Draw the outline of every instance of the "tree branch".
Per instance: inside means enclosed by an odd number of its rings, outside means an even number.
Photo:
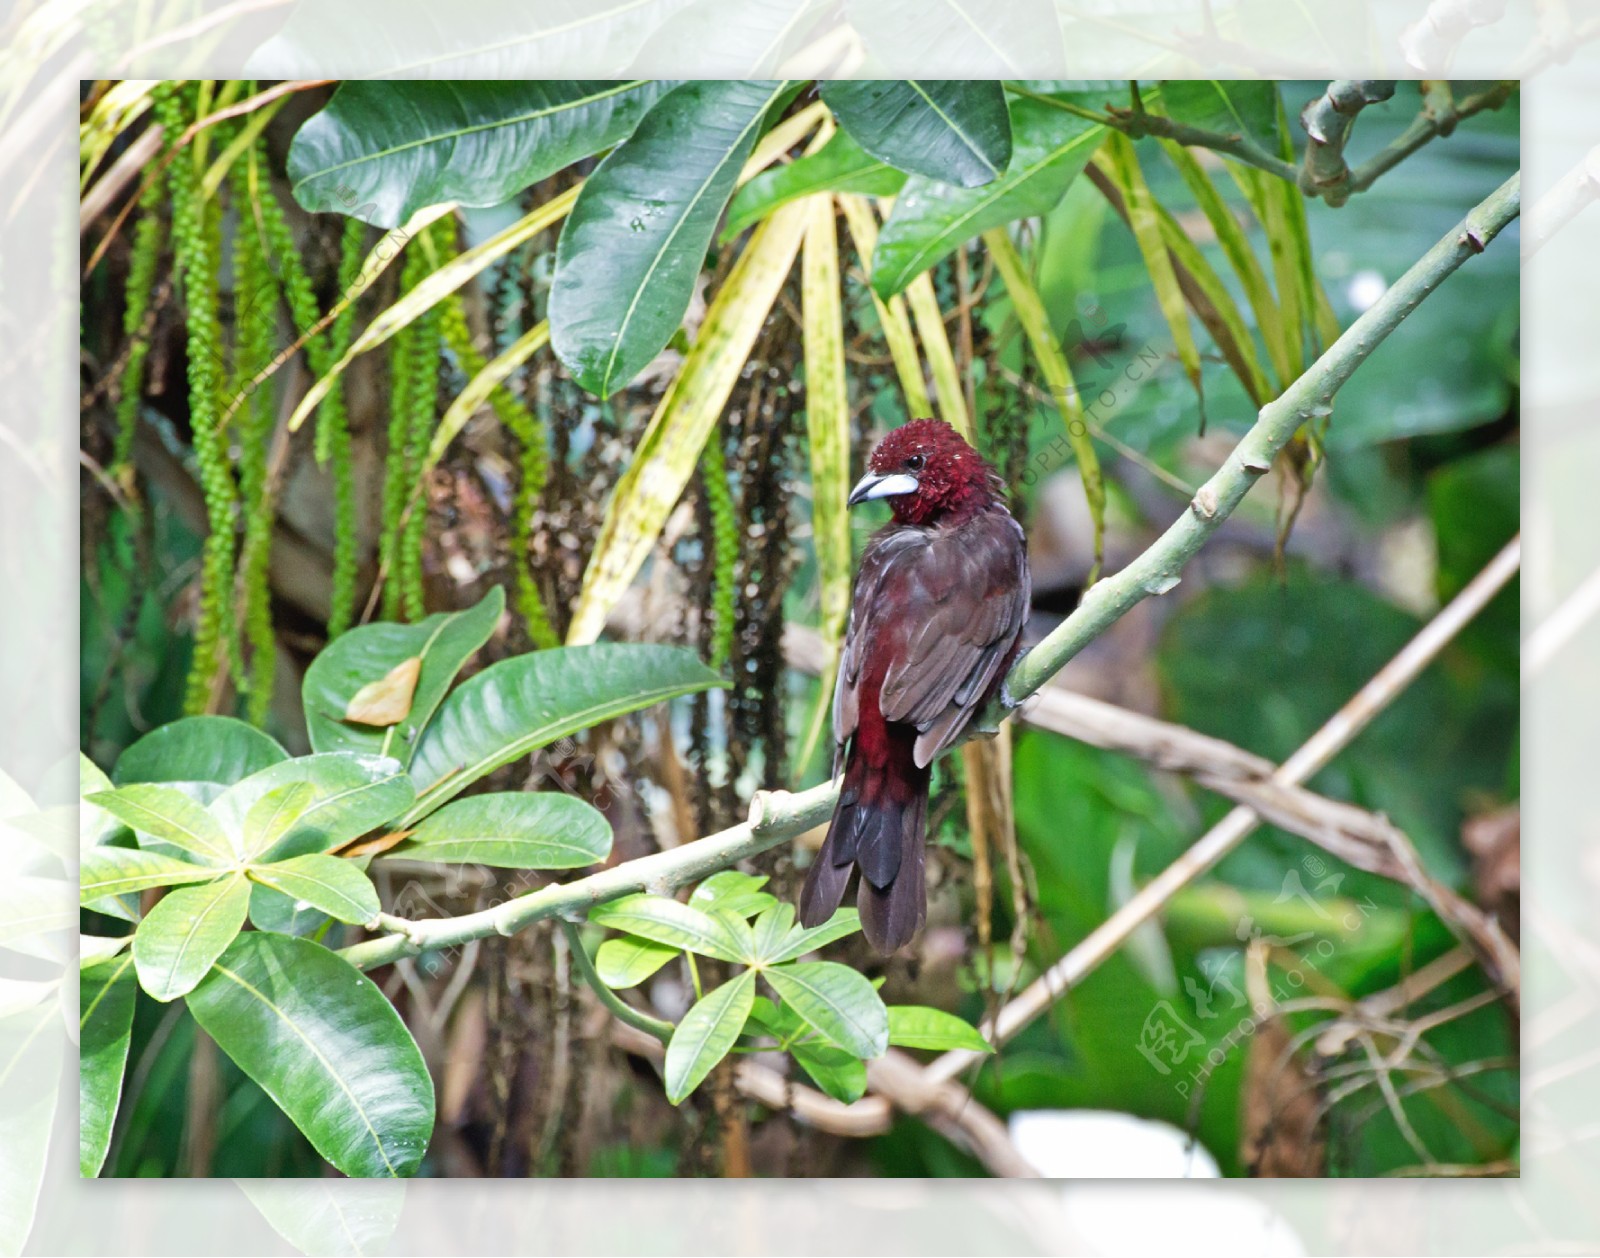
[[[1298,181],[1300,189],[1309,196],[1321,196],[1331,206],[1342,205],[1351,193],[1351,172],[1344,156],[1344,147],[1357,116],[1366,105],[1387,100],[1393,96],[1397,82],[1389,80],[1334,80],[1323,94],[1306,105],[1301,115],[1301,122],[1308,136],[1308,143]]]
[[[1455,103],[1447,83],[1431,83],[1426,86],[1423,107],[1408,128],[1350,175],[1347,189],[1351,193],[1366,191],[1383,174],[1438,136],[1448,136],[1460,121],[1482,111],[1500,108],[1517,88],[1516,81],[1504,81]]]

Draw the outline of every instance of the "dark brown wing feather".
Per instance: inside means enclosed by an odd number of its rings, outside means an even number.
[[[841,746],[857,730],[862,667],[875,626],[867,621],[873,610],[894,612],[895,624],[884,629],[896,637],[878,699],[886,720],[914,725],[919,732],[915,748],[916,764],[926,766],[960,736],[1011,660],[1028,611],[1029,585],[1025,542],[1019,525],[1004,510],[991,510],[951,528],[885,530],[864,557],[852,605],[851,624],[837,682],[834,710],[834,737]]]

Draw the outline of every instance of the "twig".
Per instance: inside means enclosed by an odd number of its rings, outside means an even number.
[[[563,920],[561,924],[572,955],[581,975],[607,1010],[626,1024],[650,1035],[664,1045],[670,1040],[675,1028],[673,1023],[652,1016],[634,1008],[621,999],[600,977],[583,943],[576,925],[570,921]]]
[[[1125,903],[999,1013],[993,1024],[983,1027],[986,1038],[996,1046],[1014,1037],[1060,997],[1114,953],[1139,926],[1160,911],[1176,893],[1210,869],[1263,822],[1260,813],[1241,804]],[[1521,539],[1514,539],[1423,629],[1280,767],[1271,780],[1275,784],[1296,785],[1319,771],[1425,668],[1445,645],[1473,618],[1518,570]],[[951,1078],[982,1057],[969,1051],[951,1051],[928,1067],[933,1078]],[[1507,955],[1496,962],[1511,969],[1493,976],[1513,991],[1520,987],[1518,959]]]
[[[1343,205],[1351,193],[1351,172],[1344,156],[1344,147],[1357,116],[1367,105],[1391,99],[1397,83],[1391,80],[1351,80],[1332,80],[1323,94],[1307,104],[1301,115],[1301,123],[1309,138],[1298,180],[1299,188],[1309,196],[1320,196],[1331,206]]]
[[[1376,179],[1436,137],[1449,135],[1460,121],[1482,111],[1500,108],[1517,88],[1516,81],[1504,81],[1454,103],[1447,89],[1428,91],[1422,109],[1406,130],[1349,175],[1347,194],[1368,190]]]

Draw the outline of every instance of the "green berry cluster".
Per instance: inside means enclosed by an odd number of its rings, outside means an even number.
[[[711,667],[720,670],[725,666],[731,654],[735,626],[735,567],[738,557],[739,531],[720,433],[713,431],[702,452],[700,470],[712,526],[713,577],[711,599],[711,626],[708,645]]]

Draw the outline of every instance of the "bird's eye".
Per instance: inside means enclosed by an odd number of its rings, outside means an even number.
[[[905,466],[912,471],[920,471],[923,467],[925,463],[925,456],[921,454],[915,454],[907,458],[905,462]]]

